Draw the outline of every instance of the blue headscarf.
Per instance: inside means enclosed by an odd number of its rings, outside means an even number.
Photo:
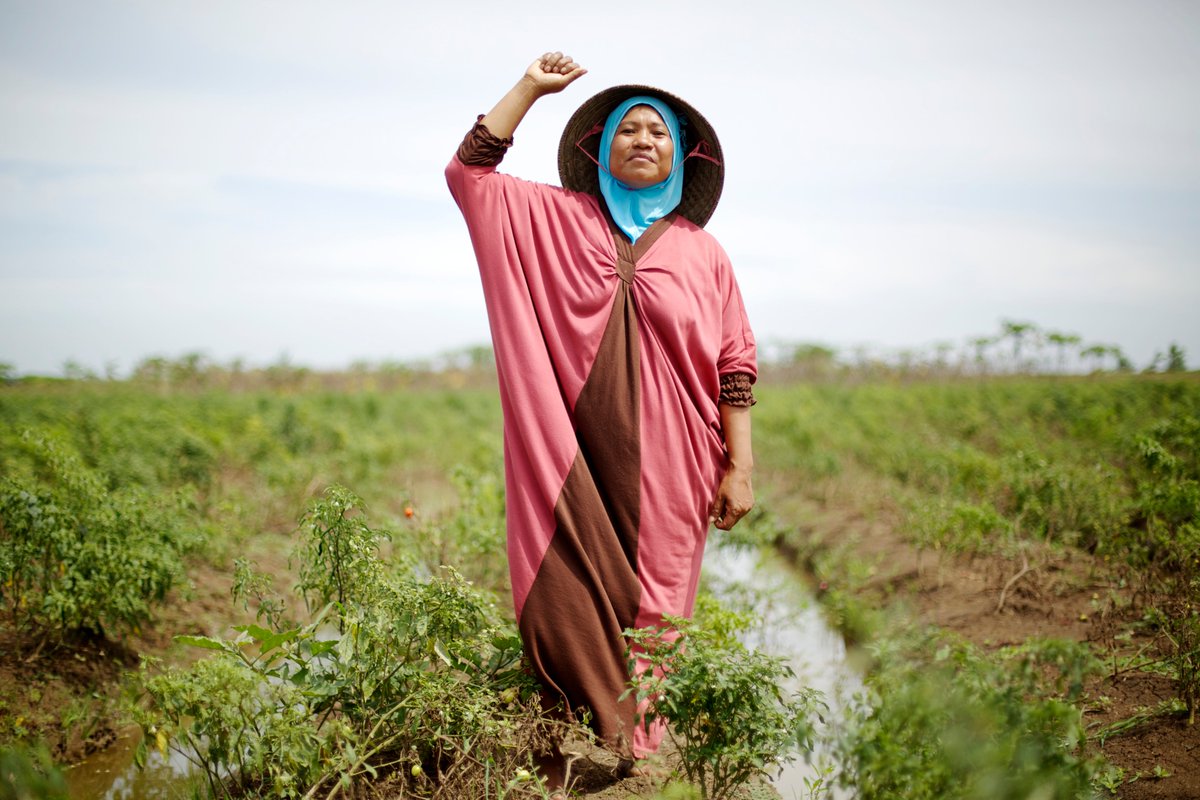
[[[680,204],[683,186],[683,149],[677,116],[667,105],[657,98],[646,96],[635,96],[623,102],[608,117],[602,133],[599,150],[599,179],[600,189],[615,223],[634,242],[655,221],[667,215]],[[629,109],[639,105],[650,106],[661,116],[668,129],[674,148],[670,174],[664,181],[642,189],[632,189],[613,177],[609,171],[612,144],[617,128]]]

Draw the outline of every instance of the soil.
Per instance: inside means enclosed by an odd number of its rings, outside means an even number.
[[[562,747],[569,763],[568,779],[569,797],[593,800],[657,800],[663,793],[664,778],[644,776],[618,778],[618,759],[612,753],[585,740],[580,739],[566,742]],[[781,800],[780,794],[766,782],[751,782],[732,791],[727,800]],[[659,773],[664,776],[674,771],[680,771],[678,753],[668,740],[664,742],[659,754],[661,761]],[[402,800],[411,796],[395,788],[390,779],[386,779],[370,793],[371,800]]]
[[[662,778],[638,777],[617,778],[617,758],[607,751],[585,742],[567,744],[564,749],[571,761],[571,788],[574,796],[587,797],[596,800],[649,800],[658,796],[662,788]],[[779,800],[779,794],[766,783],[753,783],[736,790],[729,800]],[[663,773],[668,775],[672,770],[679,771],[678,754],[668,740],[664,742],[659,754]]]
[[[1152,642],[1137,634],[1117,644],[1113,635],[1135,621],[1115,610],[1129,606],[1129,591],[1097,560],[1085,554],[1045,548],[1017,560],[999,555],[953,558],[921,554],[901,536],[896,512],[885,505],[863,513],[857,500],[832,494],[816,500],[793,496],[774,506],[785,519],[806,521],[797,539],[782,546],[800,567],[809,567],[811,554],[827,547],[845,548],[870,567],[871,574],[859,591],[859,597],[878,607],[903,603],[919,622],[952,631],[982,648],[993,649],[1040,637],[1090,642],[1096,652],[1119,657],[1141,652],[1151,661]],[[1128,719],[1175,697],[1174,681],[1163,675],[1138,670],[1109,671],[1086,686],[1085,718],[1094,741],[1109,763],[1123,770],[1124,782],[1114,795],[1124,800],[1163,798],[1195,800],[1200,797],[1200,724],[1188,726],[1185,713],[1157,716],[1099,744],[1094,734],[1112,723]]]

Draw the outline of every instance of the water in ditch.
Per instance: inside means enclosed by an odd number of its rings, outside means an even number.
[[[762,625],[747,637],[747,645],[787,660],[795,673],[796,688],[809,687],[820,690],[829,709],[823,715],[828,729],[834,729],[843,722],[845,708],[862,688],[861,675],[848,663],[844,638],[827,624],[818,604],[795,569],[773,551],[710,547],[706,554],[704,567],[710,590],[718,596],[743,601],[748,596],[755,612],[762,620]],[[771,782],[785,800],[805,800],[812,796],[811,784],[819,778],[819,768],[801,758],[786,766]],[[821,796],[840,800],[851,800],[853,793],[832,789]],[[819,764],[823,753],[818,748],[812,760]]]
[[[174,750],[168,750],[165,756],[151,747],[145,769],[139,770],[134,763],[134,753],[141,735],[136,727],[122,732],[115,743],[103,751],[92,755],[65,772],[70,797],[82,800],[163,800],[192,797],[192,785],[199,779],[198,772],[185,756]]]

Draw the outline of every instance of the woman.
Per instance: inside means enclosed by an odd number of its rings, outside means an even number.
[[[543,687],[543,701],[577,715],[585,711],[600,740],[619,754],[626,771],[657,751],[663,729],[636,725],[634,701],[619,699],[628,682],[623,629],[662,624],[663,615],[691,616],[708,522],[727,531],[753,506],[750,408],[756,369],[754,341],[728,259],[714,238],[702,230],[718,199],[723,173],[718,142],[707,121],[681,99],[649,87],[616,86],[588,100],[571,118],[560,142],[559,165],[565,189],[515,179],[495,171],[524,115],[538,98],[564,89],[587,71],[557,51],[543,55],[468,134],[446,170],[449,187],[466,220],[481,272],[498,372],[504,417],[508,545],[514,604],[526,654]],[[556,752],[540,758],[540,767],[552,789],[563,782],[562,756]]]

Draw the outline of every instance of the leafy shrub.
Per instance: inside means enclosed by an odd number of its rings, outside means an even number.
[[[378,557],[377,545],[386,535],[371,528],[361,511],[361,501],[345,488],[333,487],[303,516],[300,587],[312,607],[322,607],[310,623],[288,627],[280,623],[279,601],[262,602],[270,592],[267,583],[240,566],[236,584],[241,595],[256,598],[269,626],[238,625],[239,637],[229,641],[196,636],[177,637],[181,642],[214,651],[214,657],[193,667],[144,678],[149,705],[140,718],[147,740],[193,752],[218,793],[239,787],[277,797],[322,793],[389,772],[404,776],[413,792],[433,797],[468,797],[533,791],[538,782],[513,778],[529,766],[529,754],[547,745],[551,723],[543,720],[535,685],[520,664],[520,640],[510,626],[499,622],[493,601],[448,568],[429,578],[398,571]]]
[[[0,797],[10,800],[66,800],[69,796],[65,779],[53,762],[45,747],[30,748],[17,746],[13,747],[0,747]]]
[[[933,549],[938,555],[977,552],[995,552],[1012,537],[1012,524],[989,505],[959,501],[954,502],[938,499],[912,502],[907,518],[910,535],[919,549]]]
[[[1200,699],[1200,419],[1189,415],[1180,415],[1160,422],[1135,440],[1136,452],[1147,473],[1138,481],[1137,509],[1144,523],[1140,532],[1140,546],[1133,555],[1143,562],[1134,561],[1146,585],[1150,604],[1149,615],[1161,634],[1161,650],[1174,672],[1178,694],[1187,709],[1189,724],[1194,724]]]
[[[107,491],[103,476],[87,468],[63,446],[50,439],[27,436],[27,444],[36,456],[42,479],[0,481],[0,596],[11,619],[20,627],[33,627],[47,633],[86,629],[99,633],[115,628],[135,628],[149,617],[153,603],[161,601],[182,576],[181,554],[190,541],[179,529],[176,510],[157,502],[136,488]]]
[[[669,630],[652,627],[625,632],[650,669],[634,681],[629,692],[648,705],[643,718],[647,725],[660,718],[669,724],[668,733],[680,753],[684,774],[706,800],[724,798],[751,779],[766,775],[773,767],[794,758],[797,750],[811,750],[814,726],[811,719],[818,705],[817,693],[809,688],[786,695],[783,684],[795,677],[784,661],[747,648],[731,635],[727,625],[706,627],[684,619],[668,618]],[[634,671],[636,660],[631,657],[630,670]]]
[[[1090,551],[1120,535],[1127,520],[1123,481],[1115,470],[1101,464],[1085,465],[1019,451],[1006,460],[1005,493],[998,504],[1006,514],[1020,521],[1023,530],[1040,538],[1078,546]]]
[[[1138,554],[1144,556],[1147,564],[1155,564],[1170,572],[1196,573],[1197,537],[1200,526],[1200,420],[1187,414],[1158,422],[1146,432],[1136,437],[1134,443],[1136,459],[1146,471],[1137,480],[1137,510],[1144,529],[1144,551]]]
[[[361,514],[354,513],[362,506],[363,501],[343,487],[335,486],[327,490],[324,501],[314,504],[301,520],[301,526],[306,534],[300,552],[300,590],[311,608],[335,603],[346,609],[348,599],[360,602],[371,599],[368,595],[381,587],[383,580],[383,565],[376,556],[379,542],[390,537],[386,532],[371,529]]]
[[[1083,755],[1084,731],[1080,711],[1071,703],[1079,698],[1084,677],[1097,668],[1085,646],[1052,641],[1002,653],[999,659],[986,658],[969,646],[920,639],[904,643],[893,642],[876,651],[877,667],[867,680],[865,703],[852,709],[847,732],[834,745],[843,770],[839,778],[843,786],[852,787],[863,800],[903,797],[909,800],[1004,800],[1089,798],[1096,765]],[[932,662],[919,656],[932,649],[938,652]],[[1046,684],[1047,671],[1059,682]]]
[[[349,756],[342,750],[350,744],[349,732],[335,720],[319,727],[313,724],[311,701],[296,684],[270,681],[266,674],[246,669],[228,657],[199,661],[189,669],[174,669],[144,680],[145,689],[156,713],[153,722],[147,722],[136,757],[139,765],[145,764],[147,741],[165,751],[169,743],[193,757],[203,770],[213,795],[220,797],[226,784],[240,779],[244,787],[269,796],[298,797],[332,765],[345,763]]]

